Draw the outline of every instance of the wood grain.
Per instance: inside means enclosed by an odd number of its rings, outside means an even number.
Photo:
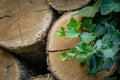
[[[18,64],[16,59],[9,54],[9,53],[4,51],[0,49],[0,80],[19,80],[21,77],[21,73],[20,68]]]

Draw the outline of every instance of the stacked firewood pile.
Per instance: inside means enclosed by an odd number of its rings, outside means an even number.
[[[0,0],[0,80],[99,80],[96,76],[87,74],[87,66],[85,65],[80,65],[77,61],[73,59],[66,61],[61,61],[60,56],[59,56],[62,51],[69,51],[69,49],[73,47],[79,43],[79,39],[78,38],[74,39],[70,39],[61,37],[57,37],[55,34],[60,28],[64,26],[68,23],[70,19],[72,14],[74,14],[77,10],[90,3],[91,0]],[[75,20],[81,21],[83,17],[75,16]],[[103,75],[99,75],[104,77]]]

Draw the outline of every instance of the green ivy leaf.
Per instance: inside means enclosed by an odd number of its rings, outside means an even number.
[[[97,40],[94,46],[95,49],[99,51],[102,49],[103,44],[101,39]]]
[[[60,56],[61,60],[63,61],[67,60],[67,53],[66,52],[62,52]]]
[[[70,38],[77,38],[79,35],[80,34],[78,30],[80,29],[81,25],[81,23],[76,20],[72,17],[70,21],[66,26],[67,32],[65,36],[65,37]]]
[[[81,63],[85,62],[85,61],[87,58],[86,54],[79,54],[81,55],[77,55],[76,57],[79,63]]]
[[[107,58],[113,58],[114,54],[112,50],[113,49],[105,49],[103,52],[103,53],[106,59]]]
[[[72,17],[71,18],[70,22],[66,25],[66,27],[67,29],[76,30],[76,31],[79,30],[80,26],[81,28],[81,23],[77,21],[77,20]]]
[[[64,27],[61,27],[60,31],[58,31],[56,32],[56,36],[65,36],[65,32]]]
[[[94,41],[96,37],[94,37],[96,36],[91,33],[85,32],[84,33],[80,35],[80,38],[81,42],[87,43],[88,44],[93,41]]]
[[[102,53],[96,53],[92,55],[88,62],[88,73],[91,74],[96,74],[98,72],[102,70],[103,62],[104,64],[104,58],[103,60],[104,56]]]
[[[120,12],[120,0],[102,0],[101,3],[101,11],[102,15],[106,15],[112,12]]]
[[[83,42],[84,43],[80,43],[80,44],[76,46],[76,48],[79,52],[83,52],[86,51],[86,50],[88,46],[88,44]]]
[[[98,11],[101,3],[100,0],[96,0],[98,1],[92,6],[88,6],[83,8],[77,13],[74,15],[78,15],[86,17],[94,17],[95,15]]]
[[[97,24],[95,29],[95,33],[97,37],[98,37],[104,34],[106,31],[105,27],[100,24]]]
[[[120,45],[114,45],[110,48],[112,49],[113,55],[116,55],[118,52],[119,51],[119,47],[118,46]]]
[[[68,51],[68,56],[73,57],[75,57],[77,53],[75,49],[72,48],[70,51],[69,53]]]
[[[79,32],[74,30],[68,29],[67,28],[67,32],[65,36],[67,38],[78,38],[80,34]]]
[[[104,57],[106,58],[102,59],[104,60],[104,63],[102,69],[109,71],[112,66],[114,62],[113,63],[113,59],[109,58]]]
[[[92,20],[89,18],[85,18],[83,21],[81,26],[82,26],[84,30],[93,31],[95,28],[96,24],[92,23]]]
[[[106,33],[103,37],[102,39],[103,47],[104,48],[108,48],[112,46],[112,44],[110,40],[111,38],[111,34]]]

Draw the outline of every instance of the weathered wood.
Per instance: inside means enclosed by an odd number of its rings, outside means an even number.
[[[48,74],[44,75],[40,75],[36,77],[31,77],[30,80],[54,80],[56,79],[52,76],[54,75]]]
[[[95,75],[88,75],[87,72],[87,65],[85,64],[80,65],[77,61],[78,60],[72,59],[65,61],[61,61],[60,57],[60,53],[62,52],[51,52],[49,53],[48,62],[49,68],[50,70],[58,80],[98,80],[96,76],[95,78]]]
[[[15,58],[9,54],[9,53],[4,51],[0,49],[0,80],[19,80],[21,77],[21,73],[20,68]]]
[[[12,52],[14,52],[14,54],[20,57],[22,57],[23,61],[24,62],[26,66],[30,66],[28,68],[32,75],[40,73],[41,74],[45,74],[47,71],[46,65],[47,67],[46,60],[45,48],[46,42],[46,37],[53,19],[53,13],[52,9],[48,5],[46,0],[1,0],[0,3],[0,47],[1,47],[8,50]]]
[[[57,31],[59,31],[61,27],[65,27],[65,26],[70,20],[71,15],[75,13],[77,12],[75,12],[71,13],[71,12],[67,13],[66,13],[57,20],[56,20],[52,26],[52,27],[48,35],[47,50],[50,51],[54,51],[63,50],[71,48],[75,46],[79,43],[79,38],[70,39],[62,37],[59,37],[55,35]],[[75,18],[79,21],[81,21],[82,17],[75,16]]]
[[[48,0],[48,2],[52,7],[60,12],[63,11],[69,11],[78,9],[88,4],[91,0]]]
[[[48,5],[46,1],[47,0],[11,0],[4,0],[0,2],[0,46],[12,51],[18,53],[38,52],[42,52],[44,48],[45,42],[44,42],[46,35],[47,32],[51,23],[53,17],[53,13],[49,6]]]
[[[115,64],[111,67],[110,71],[102,70],[104,71],[99,72],[95,75],[93,75],[87,74],[87,70],[88,68],[87,64],[79,64],[79,62],[75,59],[73,59],[69,58],[69,59],[65,61],[61,61],[60,56],[60,55],[62,52],[62,51],[60,52],[49,52],[48,59],[48,61],[49,69],[58,80],[103,80],[103,78],[108,77],[113,74],[117,67],[116,68],[116,64]]]
[[[87,64],[79,64],[79,63],[76,59],[72,59],[70,58],[66,61],[61,61],[60,57],[60,53],[63,51],[70,50],[70,48],[72,48],[76,46],[79,42],[80,41],[79,38],[71,39],[66,38],[62,37],[58,37],[55,35],[56,31],[60,30],[61,27],[63,27],[69,22],[71,15],[75,13],[76,12],[70,12],[72,13],[67,13],[62,16],[52,25],[52,29],[50,31],[48,38],[47,50],[48,52],[48,61],[49,69],[54,75],[58,80],[101,80],[103,78],[107,77],[112,74],[115,70],[114,71],[115,67],[113,66],[109,72],[107,71],[103,71],[95,75],[91,75],[87,74],[87,70],[88,68]],[[79,16],[75,16],[75,19],[79,21],[83,20],[81,19],[83,18]]]

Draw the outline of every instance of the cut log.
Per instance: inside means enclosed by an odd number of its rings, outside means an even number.
[[[59,80],[100,80],[94,75],[88,75],[87,72],[87,65],[85,64],[81,65],[77,62],[78,61],[73,59],[65,61],[61,61],[60,57],[60,53],[62,52],[49,52],[48,63],[50,71],[52,72],[55,77]]]
[[[70,59],[66,61],[61,61],[60,57],[60,53],[63,51],[67,51],[76,46],[79,42],[80,41],[79,38],[77,38],[71,39],[62,37],[58,37],[55,35],[56,31],[60,30],[60,28],[65,26],[70,20],[71,15],[75,13],[76,12],[70,12],[72,13],[67,13],[60,17],[53,25],[48,36],[48,42],[47,46],[48,56],[48,61],[49,69],[54,75],[58,80],[101,80],[103,78],[107,77],[113,73],[115,68],[113,65],[113,69],[110,70],[110,72],[106,71],[103,71],[97,74],[97,76],[95,75],[91,75],[87,74],[87,70],[88,68],[87,64],[79,64],[77,60],[75,59]],[[79,21],[83,20],[81,19],[83,18],[79,16],[75,16],[75,19]]]
[[[1,47],[10,51],[13,52],[24,60],[24,63],[26,60],[26,65],[29,66],[30,70],[32,70],[39,71],[35,73],[39,73],[44,74],[46,70],[47,72],[46,65],[47,67],[46,60],[45,55],[46,57],[45,50],[46,38],[48,30],[49,30],[51,22],[52,22],[53,16],[53,12],[52,10],[47,3],[47,1],[45,0],[1,0],[0,3],[0,47]],[[34,66],[36,66],[36,67],[34,70]],[[33,74],[34,76],[34,73]]]
[[[78,9],[88,4],[91,0],[48,0],[48,2],[52,7],[60,12],[63,11],[69,11]]]
[[[44,75],[40,75],[36,77],[31,77],[30,80],[54,80],[56,79],[52,76],[54,75],[48,74]]]
[[[72,14],[77,13],[75,12],[71,12],[73,13],[70,12],[68,13],[66,13],[57,20],[56,20],[52,26],[52,27],[48,35],[47,50],[50,51],[54,51],[65,50],[76,46],[79,42],[79,38],[70,39],[68,38],[60,37],[56,36],[56,32],[60,30],[61,27],[65,27],[65,26],[70,20]],[[76,16],[74,17],[79,21],[81,21],[82,17]]]
[[[87,64],[79,64],[79,62],[75,59],[71,59],[71,58],[66,61],[61,61],[60,56],[60,55],[62,52],[62,51],[60,52],[49,52],[48,57],[48,61],[49,69],[58,80],[103,80],[103,78],[109,77],[111,75],[115,72],[117,67],[115,63],[111,68],[110,71],[102,70],[104,71],[99,72],[95,75],[93,75],[87,74],[88,67]]]
[[[45,46],[44,40],[46,36],[46,34],[48,30],[52,20],[53,16],[52,10],[51,10],[46,1],[47,0],[11,0],[2,0],[0,3],[0,46],[5,48],[14,52],[21,53],[27,53],[33,51],[35,53],[36,51],[40,52],[41,50],[41,53],[43,48],[44,50],[44,44]]]
[[[21,76],[20,68],[15,58],[13,57],[8,53],[0,49],[0,80],[18,80],[22,77]]]

